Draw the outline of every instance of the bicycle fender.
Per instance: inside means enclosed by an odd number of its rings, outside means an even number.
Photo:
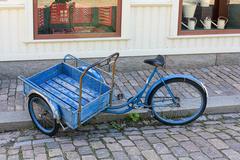
[[[88,74],[94,78],[95,78],[100,81],[104,83],[106,83],[104,77],[103,79],[103,75],[98,71],[92,68],[90,69],[89,70],[87,73]],[[88,66],[82,66],[78,68],[80,71],[84,71],[87,67]]]
[[[169,75],[158,80],[153,84],[147,92],[145,99],[145,104],[148,104],[148,100],[151,93],[154,89],[154,88],[162,83],[167,81],[171,79],[180,78],[187,79],[191,80],[195,82],[202,87],[202,89],[206,92],[207,98],[208,96],[208,92],[204,84],[199,80],[193,76],[192,75],[176,74],[171,74],[173,75]],[[162,85],[164,85],[163,83]]]
[[[36,94],[40,96],[47,102],[51,109],[53,114],[53,118],[57,120],[57,123],[59,123],[61,118],[58,105],[53,101],[47,98],[42,94],[39,92],[35,90],[34,90],[30,92],[27,97],[28,98],[33,94]],[[26,100],[28,101],[28,99]]]

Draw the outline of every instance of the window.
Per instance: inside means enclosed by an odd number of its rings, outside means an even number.
[[[34,4],[34,39],[51,39],[74,38],[85,38],[108,37],[117,37],[121,36],[121,18],[122,4],[122,0],[33,0]]]
[[[178,35],[189,35],[210,34],[215,34],[236,33],[240,33],[240,0],[180,0],[179,18]]]

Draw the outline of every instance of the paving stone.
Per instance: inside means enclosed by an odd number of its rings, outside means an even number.
[[[161,142],[161,140],[155,136],[148,136],[144,137],[146,138],[148,142],[152,144],[159,143]]]
[[[132,156],[137,155],[137,156],[141,155],[140,151],[137,147],[133,146],[129,147],[125,147],[125,151],[129,154],[128,155]]]
[[[129,136],[129,140],[130,139],[134,141],[139,140],[144,140],[144,137],[140,135],[135,135],[133,136]]]
[[[113,138],[111,137],[104,137],[103,140],[105,143],[113,143],[117,141]]]
[[[145,140],[137,140],[139,141],[134,141],[134,142],[139,150],[141,151],[146,150],[151,150],[152,149],[149,143]]]
[[[113,152],[118,151],[122,151],[123,149],[120,145],[119,143],[109,143],[107,144],[106,144],[109,150]]]
[[[213,121],[218,120],[219,120],[223,118],[223,116],[221,115],[209,115],[206,117],[210,120],[215,120]]]
[[[94,141],[96,142],[91,142],[90,144],[93,149],[97,149],[106,148],[104,144],[100,141]]]
[[[239,114],[234,113],[230,113],[228,114],[223,114],[224,119],[231,118],[232,119],[239,118],[240,117]]]
[[[7,155],[5,154],[0,154],[0,159],[2,160],[6,160],[7,159]]]
[[[231,160],[239,160],[240,154],[236,151],[232,149],[227,149],[229,150],[222,150],[223,153]]]
[[[155,134],[156,136],[157,137],[161,139],[164,138],[168,138],[170,137],[166,134],[164,133],[160,133],[162,134]]]
[[[114,159],[115,160],[128,160],[129,159],[125,152],[120,152],[122,151],[118,152],[112,152]]]
[[[128,140],[121,140],[119,141],[118,141],[121,145],[125,147],[126,146],[134,146],[134,143],[132,141]]]
[[[45,154],[46,153],[46,149],[43,147],[34,147],[34,154],[36,155],[41,154]]]
[[[93,152],[89,146],[82,146],[84,147],[79,147],[78,150],[79,154],[82,155],[88,155],[93,153]]]
[[[58,142],[49,142],[51,143],[46,143],[47,148],[49,149],[53,149],[60,148],[60,146]]]
[[[190,156],[195,160],[210,160],[207,156],[200,152],[193,152],[195,153],[191,153]]]
[[[161,155],[161,159],[164,160],[178,160],[172,155]]]
[[[44,134],[36,134],[35,137],[35,139],[49,139],[49,136]]]
[[[172,138],[165,138],[161,140],[169,147],[178,146],[179,145],[177,141]]]
[[[20,137],[16,140],[19,142],[26,141],[33,140],[33,136],[22,136],[24,137]]]
[[[215,158],[219,158],[224,156],[218,151],[218,150],[211,146],[209,147],[204,147],[201,149],[203,153],[204,153],[209,157],[212,159]]]
[[[47,160],[47,154],[38,154],[35,156],[35,160]]]
[[[240,136],[240,133],[239,133],[236,131],[230,129],[226,129],[225,131],[224,129],[224,132],[230,135],[235,137]]]
[[[196,144],[197,146],[201,147],[205,147],[210,146],[210,142],[209,144],[208,141],[207,141],[201,137],[192,137],[190,138],[192,142]]]
[[[108,158],[110,156],[110,152],[106,149],[99,149],[95,151],[96,153],[97,158]]]
[[[10,160],[20,160],[20,159],[19,155],[10,155],[10,157],[9,155],[7,159]],[[4,158],[2,159],[4,160]]]
[[[144,130],[142,131],[144,135],[145,134],[153,134],[162,133],[166,133],[169,131],[166,129],[155,129],[151,130]]]
[[[162,143],[156,143],[158,144],[153,144],[154,149],[155,149],[158,154],[165,154],[170,153],[169,149]]]
[[[12,155],[17,154],[19,153],[19,149],[9,149],[8,151],[8,155]]]
[[[61,156],[59,157],[50,158],[50,160],[64,160],[64,157]]]
[[[220,133],[216,133],[216,135],[220,138],[224,140],[231,139],[231,137],[227,134],[222,132]]]
[[[130,155],[130,160],[144,160],[144,157],[143,156],[133,155],[131,157]]]
[[[2,147],[0,147],[0,154],[2,154],[6,153],[6,148]]]
[[[139,131],[128,131],[123,133],[126,135],[141,135],[141,132]],[[117,135],[116,137],[118,137]]]
[[[67,143],[63,143],[65,144],[61,144],[62,151],[65,152],[74,151],[75,150],[75,146],[73,144]]]
[[[199,132],[198,134],[205,139],[209,139],[217,137],[213,134],[208,132]]]
[[[146,150],[142,151],[143,156],[147,159],[150,160],[160,160],[160,158],[154,150]]]
[[[226,143],[219,139],[208,139],[208,143],[209,142],[216,148],[221,150],[222,149],[226,149],[230,147],[226,144]]]
[[[188,157],[180,157],[179,160],[192,160],[192,158]]]
[[[177,157],[187,157],[188,155],[188,153],[184,148],[180,147],[172,147],[171,150],[173,154]]]
[[[32,144],[33,142],[33,145],[43,144],[44,143],[54,142],[54,139],[49,138],[47,139],[33,140]]]
[[[87,141],[85,140],[74,140],[73,143],[74,145],[79,147],[80,146],[85,146],[89,145]]]
[[[230,146],[230,148],[235,150],[239,152],[240,152],[240,143],[235,140],[231,139],[232,140],[226,140],[225,143]]]
[[[25,141],[23,142],[18,142],[14,144],[14,148],[17,148],[23,146],[27,146],[32,144],[32,141]]]
[[[210,127],[206,128],[205,131],[207,131],[207,132],[215,134],[215,133],[220,132],[220,131],[214,128]]]
[[[189,137],[194,137],[199,136],[191,131],[182,131],[181,133],[186,136]]]
[[[22,151],[23,158],[25,159],[29,159],[34,158],[33,150],[25,150],[27,151]]]
[[[32,150],[33,149],[32,145],[24,145],[26,146],[21,146],[21,150],[25,151],[26,150]]]
[[[180,145],[188,151],[191,152],[195,152],[199,151],[199,149],[193,142],[189,141],[184,141],[186,142],[181,142]]]
[[[72,140],[71,137],[57,137],[54,139],[58,142],[70,142]]]
[[[49,157],[53,157],[62,156],[62,151],[59,149],[49,149],[48,151]]]
[[[66,158],[69,160],[75,160],[80,159],[80,158],[79,154],[75,151],[71,151],[73,152],[66,152],[65,155],[66,153]]]
[[[176,135],[172,135],[173,138],[177,141],[188,141],[189,139],[189,138],[183,135],[177,134]]]
[[[82,156],[82,160],[97,160],[95,156],[91,155],[84,155],[86,156]]]

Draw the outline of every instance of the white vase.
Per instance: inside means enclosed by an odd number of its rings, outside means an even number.
[[[201,7],[209,7],[210,5],[210,0],[201,0],[200,3]]]
[[[196,3],[184,2],[183,5],[183,16],[186,18],[190,18],[194,17],[195,12],[196,10],[197,4]]]

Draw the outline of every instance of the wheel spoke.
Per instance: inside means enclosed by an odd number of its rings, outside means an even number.
[[[167,84],[166,84],[171,91],[174,97],[176,102],[173,101],[173,99],[168,92],[168,90],[164,85],[157,88],[153,94],[151,98],[152,98],[151,102],[154,114],[158,120],[168,124],[181,124],[189,122],[193,120],[200,115],[205,108],[206,106],[206,93],[205,96],[202,89],[195,83],[183,80],[181,82],[178,78],[177,80],[168,81]]]
[[[29,98],[29,111],[32,119],[37,128],[44,133],[51,136],[51,135],[55,134],[55,133],[57,130],[56,126],[56,122],[53,116],[51,109],[47,103],[46,103],[44,99],[43,99],[38,96],[34,97],[33,96],[30,100]]]

